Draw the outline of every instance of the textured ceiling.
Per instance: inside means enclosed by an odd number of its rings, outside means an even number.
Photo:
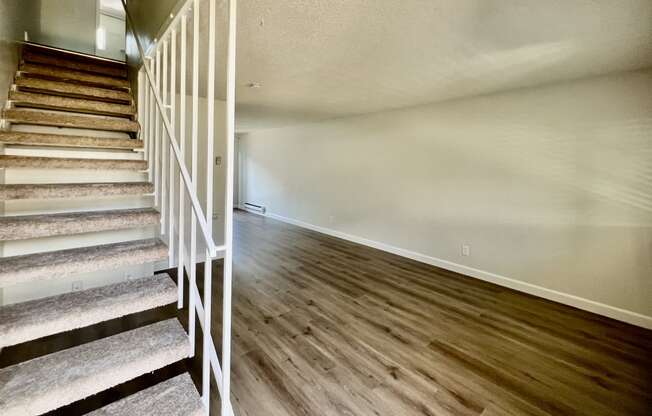
[[[239,132],[410,106],[582,77],[652,66],[652,1],[647,0],[259,0],[240,0],[239,4],[237,62],[237,115]],[[224,4],[220,4],[218,21],[224,22]],[[260,83],[261,88],[248,88],[250,82]],[[207,13],[202,13],[202,26],[206,25]],[[218,96],[224,97],[224,87],[219,86]]]

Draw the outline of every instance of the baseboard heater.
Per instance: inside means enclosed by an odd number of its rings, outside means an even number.
[[[244,205],[245,209],[251,211],[263,214],[266,212],[266,207],[250,203],[245,203]]]

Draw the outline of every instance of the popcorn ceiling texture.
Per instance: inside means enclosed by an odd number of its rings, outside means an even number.
[[[112,138],[93,137],[51,134],[17,132],[9,131],[7,132],[0,132],[0,143],[9,144],[67,147],[84,148],[128,149],[138,149],[143,148],[143,144],[142,140]]]
[[[68,276],[77,273],[91,272],[104,269],[110,269],[128,265],[141,264],[165,259],[168,254],[167,246],[161,241],[157,239],[138,240],[62,250],[0,258],[0,287],[39,280],[45,280]]]
[[[150,194],[154,192],[154,187],[152,183],[142,182],[121,182],[117,183],[83,183],[61,184],[24,184],[0,185],[0,200],[39,199],[73,198],[86,197],[114,196],[121,195]]]
[[[84,398],[109,388],[188,357],[190,351],[187,335],[179,322],[175,319],[170,319],[41,357],[5,368],[0,370],[0,413],[4,416],[20,416],[41,414]]]
[[[135,415],[144,416],[150,415],[155,416],[198,416],[203,415],[204,409],[199,395],[188,373],[184,373],[133,395],[88,414],[87,416],[131,416]]]
[[[147,161],[141,160],[111,159],[70,158],[54,157],[56,158],[46,157],[14,156],[13,155],[0,155],[0,168],[27,168],[50,169],[82,169],[105,170],[146,170],[148,166]]]
[[[157,224],[160,220],[160,214],[154,208],[136,208],[132,209],[97,211],[48,214],[16,216],[0,217],[0,241],[18,240],[43,237],[78,234],[92,232],[140,227]]]
[[[130,314],[154,308],[175,302],[177,298],[177,286],[166,273],[153,276],[137,279],[78,292],[73,292],[31,301],[0,307],[0,348],[91,325]]]

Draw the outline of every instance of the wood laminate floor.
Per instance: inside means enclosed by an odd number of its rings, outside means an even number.
[[[233,318],[233,404],[237,415],[263,416],[290,415],[459,415],[477,416],[652,415],[652,332],[345,241],[255,215],[236,212]],[[215,337],[219,337],[219,305],[215,305]],[[216,283],[222,274],[216,264]]]

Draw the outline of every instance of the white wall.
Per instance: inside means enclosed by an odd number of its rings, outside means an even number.
[[[40,23],[39,32],[35,34],[30,33],[30,40],[48,45],[72,50],[84,53],[95,54],[95,47],[97,19],[97,5],[95,0],[40,0]]]
[[[327,121],[303,126],[253,132],[242,136],[242,201],[265,205],[272,215],[364,242],[424,261],[645,326],[652,327],[652,93],[652,71],[643,71],[496,94],[401,110]],[[461,244],[471,245],[470,257],[461,256]]]

